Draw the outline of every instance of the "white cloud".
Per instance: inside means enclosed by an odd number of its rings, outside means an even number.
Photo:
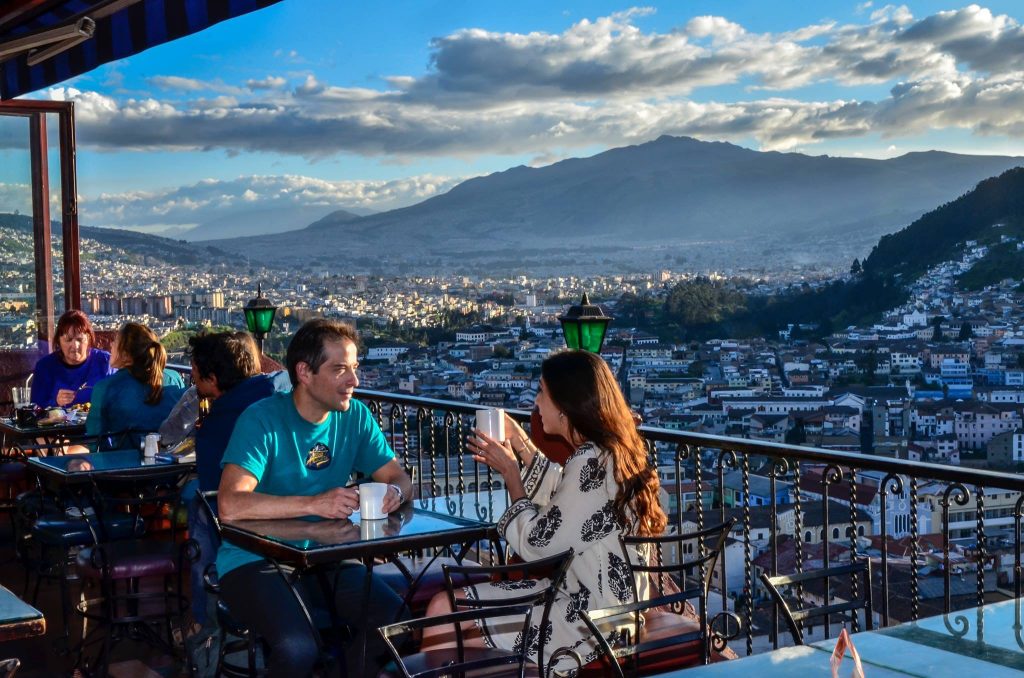
[[[280,176],[245,176],[229,181],[207,179],[188,185],[156,191],[135,191],[101,194],[93,198],[80,198],[81,222],[86,225],[154,230],[153,227],[191,226],[233,215],[277,208],[322,207],[323,214],[338,209],[365,209],[381,211],[410,205],[446,191],[463,179],[427,175],[389,181],[330,181],[304,176],[284,175]],[[0,184],[0,201],[5,197],[4,184]]]
[[[989,135],[1024,136],[1024,29],[1013,19],[974,5],[916,20],[904,5],[876,8],[868,21],[850,24],[818,23],[775,34],[754,33],[725,17],[697,16],[679,28],[660,33],[638,29],[634,19],[651,11],[640,9],[576,22],[560,33],[499,33],[470,27],[433,40],[429,71],[420,77],[396,75],[386,79],[387,89],[340,87],[318,79],[312,72],[289,77],[301,83],[287,91],[284,77],[247,81],[248,90],[172,76],[152,78],[164,86],[220,94],[186,101],[155,98],[118,98],[67,88],[50,90],[50,97],[76,101],[81,146],[103,149],[225,150],[230,153],[265,152],[320,158],[344,152],[398,159],[438,155],[531,154],[542,157],[567,155],[574,149],[639,142],[664,133],[731,139],[756,139],[765,149],[791,149],[827,139],[875,133],[890,137],[952,127]],[[872,100],[841,98],[804,100],[786,93],[823,82],[841,93],[846,86],[875,86],[881,93]],[[764,95],[743,101],[690,99],[695,90],[734,83]]]

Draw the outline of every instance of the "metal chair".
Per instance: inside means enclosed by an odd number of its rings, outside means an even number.
[[[233,617],[228,606],[220,596],[221,591],[214,562],[205,568],[203,576],[204,588],[208,594],[217,597],[215,609],[218,628],[217,659],[215,675],[231,678],[246,678],[259,676],[261,672],[258,666],[259,647],[262,642],[250,628],[239,622]],[[214,528],[219,538],[220,532],[219,516],[216,509],[217,491],[202,491],[197,494],[200,501],[200,507],[206,514],[206,518]],[[231,662],[231,656],[244,653],[245,664]]]
[[[853,626],[855,631],[859,630],[858,611],[863,609],[866,629],[873,630],[870,559],[860,559],[848,564],[814,570],[802,573],[772,576],[762,573],[760,579],[776,604],[781,610],[795,644],[803,645],[805,641],[803,627],[805,620],[825,617],[826,634],[832,615],[840,615]],[[821,594],[826,604],[818,606],[792,608],[780,587],[803,588],[815,582],[822,583]],[[850,583],[848,599],[841,602],[830,602],[833,598],[831,580],[836,577],[846,578]],[[803,596],[798,596],[793,602],[803,605]]]
[[[453,610],[457,610],[461,607],[470,609],[495,607],[522,603],[541,606],[541,629],[547,628],[552,605],[565,580],[573,555],[572,549],[537,560],[500,565],[441,565],[441,570],[444,575],[444,587]],[[478,582],[481,575],[493,581],[507,582],[514,580],[546,579],[550,582],[547,588],[535,591],[529,590],[520,596],[490,600],[483,598],[465,599],[456,597],[455,593],[457,588]],[[544,675],[546,635],[541,633],[538,640],[537,664],[539,675]],[[456,626],[456,641],[459,651],[463,651],[462,627]]]
[[[429,650],[404,658],[396,644],[398,638],[405,638],[426,628],[452,624],[459,630],[463,622],[503,617],[523,617],[522,633],[525,638],[532,624],[534,604],[523,604],[473,608],[447,614],[404,621],[382,627],[379,630],[396,661],[396,665],[404,678],[430,678],[444,676],[458,676],[462,678],[477,676],[507,676],[514,675],[522,678],[542,675],[528,663],[528,643],[521,643],[518,651],[493,650],[486,648],[466,648],[461,644],[461,632],[458,632],[460,643],[455,654],[450,650]]]
[[[624,536],[620,538],[625,553],[633,546],[641,556],[641,562],[631,562],[632,572],[646,574],[654,593],[646,600],[640,600],[635,576],[631,578],[634,588],[634,602],[596,610],[584,611],[583,619],[599,646],[601,658],[583,667],[585,672],[624,677],[627,670],[632,676],[648,675],[710,662],[713,651],[721,651],[731,637],[718,632],[712,628],[724,616],[732,619],[738,629],[739,619],[727,611],[718,614],[714,622],[709,622],[707,605],[712,573],[735,519],[695,532],[654,537]],[[696,620],[687,616],[689,601],[696,601]]]
[[[83,660],[87,645],[102,642],[102,648],[92,664],[104,676],[113,645],[127,634],[145,639],[174,655],[175,649],[172,623],[177,618],[179,632],[184,636],[180,621],[188,605],[181,579],[188,568],[186,561],[195,561],[199,547],[191,539],[178,544],[174,509],[179,505],[182,486],[191,470],[172,465],[155,468],[152,472],[105,474],[100,480],[94,477],[95,507],[101,529],[94,531],[96,539],[94,544],[81,550],[77,557],[77,571],[84,580],[98,581],[101,597],[82,601],[76,609],[85,619],[98,624],[79,645],[79,663]],[[103,518],[108,512],[126,510],[139,522],[161,521],[166,509],[172,516],[169,539],[157,539],[152,533],[143,539],[111,539],[102,532]],[[155,591],[141,590],[141,581],[162,578],[162,589]],[[149,626],[154,622],[163,622],[166,640]]]
[[[13,517],[16,555],[25,567],[24,596],[28,595],[32,576],[36,576],[32,596],[33,605],[37,601],[41,584],[44,579],[57,581],[60,587],[62,619],[62,649],[67,649],[71,612],[70,591],[68,580],[73,568],[74,554],[78,549],[95,544],[101,535],[108,541],[137,538],[144,534],[144,525],[131,513],[121,510],[108,510],[99,515],[92,509],[90,497],[74,492],[50,492],[37,480],[36,487],[17,496]]]
[[[467,675],[500,675],[508,675],[508,668],[515,664],[518,675],[544,675],[545,653],[545,634],[539,634],[536,665],[526,663],[530,650],[529,643],[523,643],[519,651],[510,652],[502,649],[466,647],[462,627],[455,620],[485,619],[512,614],[511,609],[526,606],[531,609],[538,606],[541,611],[540,629],[546,627],[554,599],[562,585],[574,554],[571,549],[557,555],[535,561],[493,566],[444,564],[442,569],[452,614],[396,623],[380,629],[404,676],[462,675],[451,667],[462,666]],[[491,580],[506,581],[538,578],[539,573],[549,580],[549,587],[525,589],[523,595],[500,599],[456,599],[455,592],[458,587],[479,581],[480,574],[486,574]],[[418,653],[402,656],[392,641],[399,633],[445,624],[454,624],[456,646],[452,648],[423,648]],[[531,627],[529,616],[525,625],[523,638],[527,638]]]

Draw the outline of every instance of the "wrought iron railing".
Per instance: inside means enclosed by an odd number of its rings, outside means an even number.
[[[671,480],[662,484],[669,496],[670,526],[683,532],[691,522],[697,530],[725,520],[730,510],[739,513],[743,595],[736,597],[744,628],[747,655],[754,650],[755,614],[769,617],[767,632],[774,647],[780,643],[775,613],[756,606],[755,548],[768,555],[766,572],[779,575],[779,548],[788,538],[793,541],[795,571],[804,571],[810,545],[805,543],[810,513],[821,509],[820,538],[823,567],[830,566],[832,544],[847,546],[851,557],[868,556],[880,565],[875,605],[881,625],[917,619],[925,612],[931,614],[985,603],[987,566],[994,562],[986,541],[985,493],[994,489],[1017,498],[1012,507],[1013,540],[1012,594],[1020,598],[1022,585],[1021,524],[1024,514],[1024,476],[769,442],[678,431],[642,426],[652,464],[658,464]],[[476,495],[475,507],[483,518],[497,517],[480,507],[504,505],[492,499],[504,490],[488,468],[477,466],[465,452],[465,436],[473,427],[478,405],[361,389],[356,395],[369,406],[403,463],[416,477],[416,488],[420,496]],[[951,560],[954,544],[950,534],[950,509],[967,506],[973,502],[975,508],[974,545],[963,564],[976,567],[973,597],[954,596]],[[872,525],[879,525],[882,545],[877,552],[860,552],[858,528],[865,522],[855,507],[849,507],[849,525],[844,537],[837,537],[830,513],[837,505],[833,498],[844,496],[855,505],[867,486],[874,489]],[[895,565],[906,559],[890,552],[890,517],[897,508],[907,521],[909,610],[898,613],[890,608],[895,596],[892,580]],[[943,590],[941,610],[933,596],[925,600],[923,583],[937,581],[925,572],[926,556],[937,559]],[[941,522],[929,531],[941,535],[941,554],[929,553],[920,527],[930,522],[922,513],[938,507]],[[780,502],[779,483],[788,482],[801,489],[810,473],[820,476],[820,492],[793,491],[791,503]],[[756,468],[764,470],[769,486],[767,504],[754,507],[750,486]],[[752,534],[753,512],[768,510],[768,538],[758,547]],[[739,472],[739,506],[727,507],[726,477],[729,472]],[[737,582],[729,582],[727,552],[719,561],[722,602]],[[785,533],[779,523],[779,509],[793,510],[793,528]],[[684,511],[684,486],[695,486],[693,511]],[[934,485],[936,507],[922,501],[922,488]],[[529,413],[510,409],[510,416],[527,423]],[[703,502],[705,483],[711,483],[714,500]],[[866,472],[874,473],[874,480],[862,476]]]

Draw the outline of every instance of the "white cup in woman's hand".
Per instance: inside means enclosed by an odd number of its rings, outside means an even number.
[[[504,441],[506,437],[505,432],[505,415],[504,410],[497,408],[489,408],[476,411],[476,428],[491,438],[497,441]]]

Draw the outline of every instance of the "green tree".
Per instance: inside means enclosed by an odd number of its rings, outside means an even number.
[[[665,303],[665,312],[669,319],[685,327],[691,327],[718,323],[739,312],[745,310],[747,300],[743,294],[707,278],[698,278],[693,280],[681,282],[671,289]]]
[[[931,324],[933,328],[932,341],[935,342],[942,342],[944,339],[941,326],[944,318],[940,316],[937,316],[932,319]]]
[[[964,321],[961,325],[958,336],[958,341],[966,341],[971,339],[974,337],[973,330],[969,322]]]
[[[856,276],[860,275],[863,269],[859,258],[855,258],[851,266],[850,271],[851,275]]]

